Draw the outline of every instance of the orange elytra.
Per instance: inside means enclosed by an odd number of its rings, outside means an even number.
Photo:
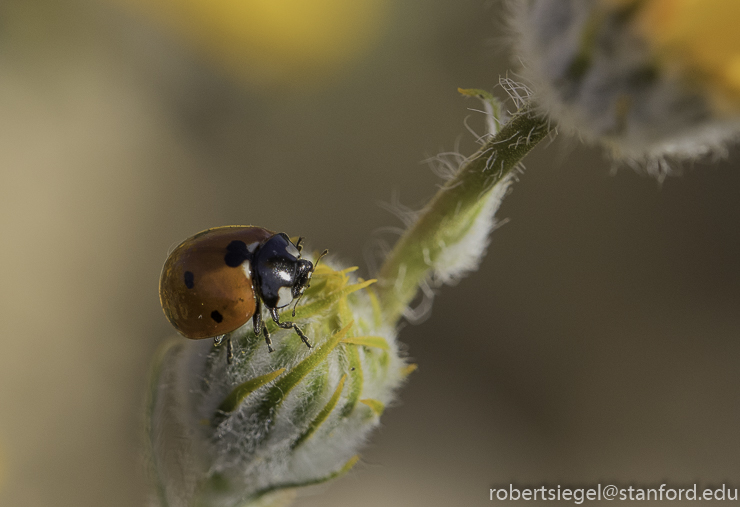
[[[310,349],[308,339],[299,327],[291,322],[281,322],[276,309],[289,305],[296,298],[300,298],[309,285],[315,266],[309,261],[301,258],[301,237],[295,244],[284,234],[253,226],[225,226],[205,230],[185,240],[172,251],[163,267],[159,289],[161,303],[166,317],[183,336],[192,339],[215,338],[217,343],[227,337],[229,362],[232,355],[229,333],[239,329],[252,317],[256,336],[264,333],[269,352],[273,351],[267,329],[262,319],[262,304],[278,326],[286,329],[293,328]]]

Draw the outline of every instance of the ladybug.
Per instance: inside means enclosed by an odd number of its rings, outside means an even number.
[[[311,348],[308,338],[294,322],[281,321],[276,309],[288,306],[292,301],[300,298],[308,287],[315,267],[309,260],[301,259],[302,237],[294,244],[285,233],[278,233],[256,226],[223,226],[202,231],[179,244],[166,260],[161,274],[159,290],[161,304],[168,320],[184,336],[191,339],[214,338],[217,345],[227,338],[227,358],[230,363],[233,355],[229,334],[242,326],[251,318],[256,336],[263,333],[269,352],[273,352],[270,336],[262,318],[262,305],[266,307],[271,317],[280,328],[293,329],[307,346]],[[324,250],[319,260],[328,252]]]

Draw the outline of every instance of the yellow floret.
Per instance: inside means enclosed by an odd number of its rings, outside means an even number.
[[[740,3],[736,0],[650,0],[641,5],[638,24],[640,31],[653,47],[662,65],[681,73],[695,86],[706,89],[718,110],[730,113],[740,110],[740,12]]]
[[[158,23],[177,32],[180,37],[195,45],[207,56],[225,67],[227,71],[255,84],[293,88],[302,87],[327,78],[333,72],[365,50],[376,40],[383,29],[390,4],[388,0],[114,0],[120,4],[132,8]]]

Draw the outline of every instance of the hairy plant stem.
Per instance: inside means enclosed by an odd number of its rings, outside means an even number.
[[[477,215],[487,195],[499,184],[506,181],[511,172],[529,151],[533,149],[550,131],[549,121],[525,107],[517,113],[471,157],[462,165],[454,177],[447,181],[423,210],[419,218],[401,237],[383,264],[378,277],[377,289],[382,309],[386,322],[397,322],[417,294],[420,284],[426,280],[443,250],[461,239],[470,227],[473,216]]]

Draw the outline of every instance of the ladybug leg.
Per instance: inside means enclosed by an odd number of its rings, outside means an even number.
[[[302,245],[303,237],[299,237],[295,245],[299,252],[300,254],[302,251],[303,246]]]
[[[272,343],[270,337],[270,335],[265,325],[263,323],[263,328],[264,336],[266,343],[268,347],[268,352],[271,353],[275,351],[272,347]]]
[[[233,348],[231,339],[230,334],[224,334],[214,338],[214,346],[220,346],[226,339],[227,351],[227,363],[230,364],[232,363],[233,355]]]
[[[257,303],[255,312],[252,319],[253,323],[254,332],[256,336],[259,336],[262,330],[262,324],[261,305],[259,299],[257,299]]]
[[[294,329],[304,343],[309,349],[312,348],[309,342],[307,337],[299,327],[295,323],[287,321],[283,322],[280,322],[278,313],[276,308],[267,308],[273,320],[280,328],[285,329]]]
[[[262,319],[262,305],[261,300],[258,296],[256,299],[256,305],[255,312],[253,316],[253,324],[255,335],[258,336],[263,332],[266,343],[268,347],[268,352],[272,353],[274,351],[268,330]]]

